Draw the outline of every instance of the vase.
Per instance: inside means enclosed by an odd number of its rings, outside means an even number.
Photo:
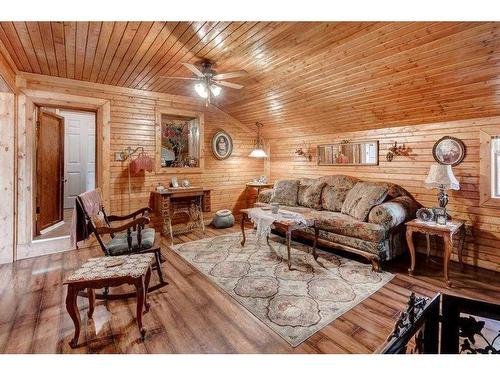
[[[212,221],[212,225],[216,228],[220,229],[225,228],[232,227],[234,224],[235,219],[231,211],[229,210],[220,210],[216,212]]]

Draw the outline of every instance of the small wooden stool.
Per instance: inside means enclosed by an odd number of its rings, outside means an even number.
[[[143,340],[147,331],[143,328],[142,319],[143,311],[149,311],[149,305],[146,301],[147,294],[151,273],[152,263],[155,257],[154,254],[148,253],[144,254],[135,254],[111,257],[90,258],[78,269],[74,273],[70,275],[64,283],[68,285],[66,301],[66,308],[75,326],[75,331],[73,339],[69,342],[70,348],[76,348],[80,332],[80,316],[77,304],[77,297],[80,291],[87,289],[89,304],[88,318],[91,319],[94,311],[95,297],[94,289],[99,289],[109,287],[114,287],[125,284],[134,285],[136,289],[137,301],[137,324]]]
[[[444,240],[444,275],[446,283],[450,288],[452,284],[449,279],[448,270],[448,265],[451,255],[453,247],[453,237],[456,233],[460,233],[460,240],[458,254],[460,265],[463,268],[462,254],[465,240],[465,228],[464,221],[458,220],[454,220],[448,221],[446,225],[441,225],[434,222],[425,222],[417,218],[406,223],[406,238],[411,257],[411,264],[408,271],[410,275],[412,275],[415,267],[415,249],[413,241],[413,233],[416,232],[422,233],[426,235],[427,245],[427,257],[429,257],[430,251],[430,235],[436,235],[442,237]]]

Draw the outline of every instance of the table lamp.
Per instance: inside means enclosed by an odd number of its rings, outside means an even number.
[[[453,173],[452,169],[450,165],[432,164],[428,175],[425,180],[425,184],[426,188],[431,189],[439,189],[438,197],[439,207],[445,208],[448,202],[448,197],[447,190],[459,190],[460,185],[458,181],[455,177]]]

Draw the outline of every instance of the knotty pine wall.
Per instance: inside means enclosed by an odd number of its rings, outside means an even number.
[[[159,174],[146,172],[136,176],[132,175],[131,182],[132,189],[130,211],[148,205],[150,191],[156,187],[159,181],[167,187],[172,176],[176,176],[180,182],[185,177],[194,185],[212,189],[212,212],[225,208],[237,211],[245,205],[245,183],[264,173],[264,161],[248,157],[255,139],[255,133],[222,111],[213,106],[206,108],[203,102],[190,98],[126,89],[105,85],[37,75],[24,75],[27,89],[86,96],[111,100],[110,182],[110,210],[114,213],[125,213],[129,211],[128,192],[127,162],[114,161],[114,153],[129,147],[143,146],[149,156],[155,157],[155,107],[181,109],[204,112],[205,125],[204,130],[204,174]],[[211,140],[214,134],[221,129],[227,131],[233,139],[233,154],[229,159],[221,161],[214,158],[211,152]]]
[[[464,260],[469,264],[500,271],[500,209],[479,207],[479,129],[484,126],[500,125],[500,117],[472,120],[457,121],[365,131],[311,135],[299,138],[295,137],[275,139],[269,141],[271,155],[269,167],[272,181],[283,178],[315,177],[334,174],[345,174],[368,180],[390,181],[403,186],[421,203],[427,207],[437,206],[437,191],[425,189],[423,182],[428,172],[430,164],[434,162],[432,154],[432,147],[439,138],[447,135],[459,138],[465,143],[467,153],[464,161],[453,169],[454,173],[461,185],[460,190],[449,192],[449,203],[447,207],[454,218],[466,220],[467,224],[472,226],[472,235],[467,235]],[[344,166],[317,166],[316,145],[341,141],[342,140],[379,140],[379,166]],[[387,162],[385,156],[394,141],[405,144],[412,149],[409,157],[395,156],[392,162]],[[294,154],[295,149],[302,146],[304,141],[314,155],[311,162]],[[440,240],[433,240],[433,249],[439,249]],[[451,259],[457,260],[456,252]],[[419,241],[420,248],[424,242]]]
[[[3,53],[2,46],[0,43],[0,190],[2,193],[2,203],[0,206],[0,233],[2,233],[2,240],[0,244],[0,264],[14,261],[15,231],[16,226],[15,205],[14,196],[16,192],[15,176],[16,158],[15,154],[16,150],[15,144],[17,119],[15,115],[16,111],[17,93],[15,82],[16,71],[13,64],[9,60],[9,56]]]

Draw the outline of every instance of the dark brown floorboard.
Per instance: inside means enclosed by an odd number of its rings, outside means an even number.
[[[144,316],[144,324],[147,329],[145,342],[140,340],[135,320],[135,300],[106,302],[98,300],[93,320],[87,320],[88,302],[80,297],[78,303],[82,319],[82,330],[78,349],[69,349],[68,342],[73,333],[73,325],[65,309],[64,301],[66,292],[62,282],[69,273],[89,257],[101,255],[100,249],[95,247],[23,260],[13,264],[0,266],[0,353],[370,353],[383,344],[385,338],[390,333],[399,310],[403,309],[410,293],[429,296],[442,292],[495,302],[500,301],[500,277],[498,273],[468,267],[461,273],[457,264],[452,263],[450,274],[454,282],[454,288],[447,288],[442,277],[442,266],[433,262],[427,263],[419,258],[415,277],[407,276],[408,259],[404,257],[383,266],[385,270],[395,273],[396,277],[379,291],[312,336],[294,349],[253,315],[168,248],[165,240],[164,253],[167,260],[162,267],[170,285],[150,294],[151,311]],[[177,237],[174,243],[179,243],[203,238],[203,234],[197,232]],[[207,228],[206,236],[215,236],[238,231],[234,228],[222,230]]]

